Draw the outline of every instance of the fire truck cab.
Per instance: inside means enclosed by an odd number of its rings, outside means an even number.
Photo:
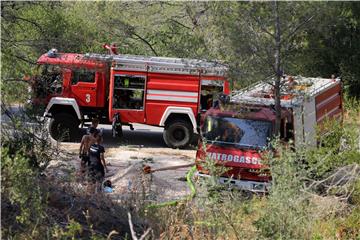
[[[243,90],[234,92],[230,97],[230,101],[216,109],[211,109],[207,111],[201,123],[201,137],[196,158],[196,164],[200,176],[208,176],[209,172],[203,167],[203,162],[207,160],[214,161],[218,164],[229,168],[220,178],[220,182],[224,183],[228,182],[238,188],[255,192],[267,192],[271,185],[271,174],[267,165],[263,160],[262,155],[268,150],[268,145],[274,134],[276,116],[274,106],[273,90],[271,85],[262,82]],[[280,140],[287,142],[292,140],[295,147],[300,145],[317,146],[317,131],[325,119],[334,118],[341,119],[343,109],[340,79],[289,77],[284,78],[281,100],[281,121]]]
[[[113,135],[122,135],[121,125],[130,125],[134,123],[138,123],[164,127],[164,141],[169,147],[178,148],[186,147],[191,141],[193,134],[197,132],[199,115],[211,107],[214,100],[218,94],[223,93],[229,94],[229,84],[226,78],[227,67],[218,63],[201,60],[127,55],[91,54],[59,53],[54,49],[38,58],[38,74],[31,79],[33,94],[32,103],[36,105],[42,104],[46,106],[44,115],[51,118],[49,128],[51,136],[56,140],[73,141],[79,133],[79,125],[89,121],[96,116],[104,124],[112,124]]]

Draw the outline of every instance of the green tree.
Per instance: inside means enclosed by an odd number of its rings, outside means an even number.
[[[315,7],[310,3],[291,2],[283,3],[274,2],[260,3],[242,3],[229,3],[230,9],[226,6],[222,8],[223,14],[219,15],[219,22],[224,25],[225,33],[230,40],[230,44],[239,55],[233,57],[236,65],[241,68],[246,69],[253,69],[250,73],[250,77],[259,76],[263,79],[270,79],[269,84],[273,85],[275,92],[275,99],[276,121],[275,132],[279,134],[281,117],[280,96],[281,79],[285,71],[289,53],[291,48],[296,48],[297,37],[308,23],[313,19],[319,6]],[[224,19],[223,16],[229,16]]]
[[[297,53],[293,55],[292,68],[294,72],[300,72],[305,75],[320,76],[328,76],[335,74],[344,80],[345,88],[350,95],[359,97],[360,89],[360,70],[357,66],[360,59],[360,4],[357,2],[330,2],[322,6],[321,11],[317,12],[318,16],[303,35],[301,47]]]

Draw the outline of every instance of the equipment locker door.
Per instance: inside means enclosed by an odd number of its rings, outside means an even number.
[[[120,114],[120,119],[122,123],[145,123],[145,98],[146,78],[146,74],[142,73],[124,72],[112,73],[110,88],[111,86],[109,106],[110,119],[114,119],[113,118],[116,113]]]

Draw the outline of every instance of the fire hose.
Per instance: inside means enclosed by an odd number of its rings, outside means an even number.
[[[151,169],[151,167],[147,165],[146,164],[143,168],[143,172],[146,174],[160,171],[170,170],[174,170],[180,168],[191,167],[195,165],[195,163],[190,163],[192,164],[180,165],[167,167],[155,169]]]
[[[195,197],[196,194],[196,190],[194,185],[192,181],[193,176],[196,171],[196,166],[193,166],[188,172],[186,175],[187,184],[191,191],[191,192],[189,195],[182,199],[174,200],[157,204],[151,204],[145,207],[148,208],[158,208],[168,206],[176,206],[179,202],[186,201],[190,200]],[[164,170],[163,168],[162,170]],[[155,171],[154,169],[153,171]]]
[[[194,198],[196,194],[196,190],[194,185],[192,181],[193,176],[196,171],[196,166],[193,166],[188,172],[186,175],[187,184],[191,191],[191,193],[186,197],[182,199],[175,200],[161,203],[157,204],[152,204],[145,207],[147,208],[154,209],[169,206],[175,206],[179,203],[183,201],[185,202]],[[197,225],[204,225],[208,227],[213,227],[217,225],[215,224],[210,222],[204,221],[195,221],[196,226]],[[144,172],[147,173],[164,170],[168,170],[167,168],[163,168],[155,170],[150,170],[152,169],[145,165]],[[150,172],[146,172],[147,169]],[[178,167],[180,166],[175,166]],[[174,167],[169,167],[172,168]]]

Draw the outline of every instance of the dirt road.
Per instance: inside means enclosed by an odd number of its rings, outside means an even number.
[[[167,148],[162,138],[163,128],[134,124],[135,131],[131,131],[128,127],[124,126],[123,133],[124,137],[121,141],[112,137],[110,127],[105,125],[100,125],[99,128],[103,128],[105,155],[106,162],[109,163],[109,171],[106,175],[106,179],[111,180],[114,186],[113,198],[117,197],[121,198],[128,195],[141,185],[144,177],[141,176],[141,169],[144,164],[148,165],[153,169],[193,163],[195,158],[196,151],[193,146],[183,150]],[[175,170],[171,170],[152,173],[153,174],[145,177],[150,181],[148,194],[149,196],[149,201],[153,201],[162,202],[168,200],[178,199],[183,197],[190,193],[184,178],[190,167]],[[77,169],[79,168],[78,151],[79,147],[79,143],[61,143],[60,147],[70,154],[70,163]]]

